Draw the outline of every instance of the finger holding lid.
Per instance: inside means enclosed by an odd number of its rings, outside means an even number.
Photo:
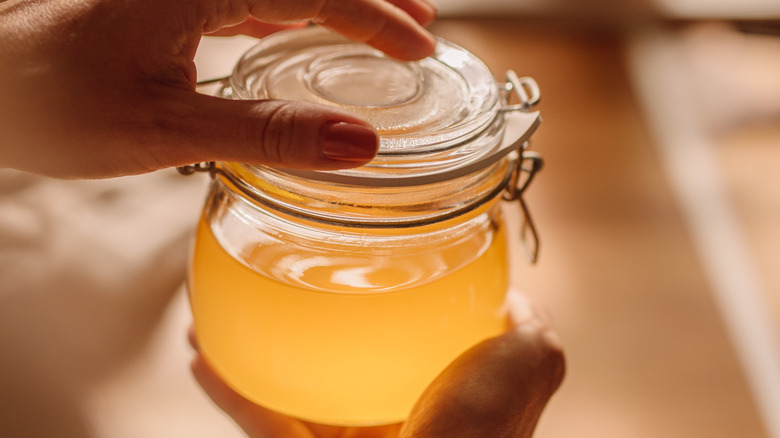
[[[435,47],[435,38],[420,24],[431,22],[436,12],[425,0],[346,0],[292,0],[281,2],[270,0],[250,0],[250,12],[257,20],[279,23],[307,20],[320,24],[351,39],[369,44],[393,57],[404,60],[421,59],[431,54]]]
[[[313,21],[340,33],[353,40],[364,42],[383,51],[389,55],[402,60],[412,60],[424,58],[432,53],[435,47],[435,39],[410,14],[399,7],[383,0],[325,0],[323,7]],[[402,0],[401,5],[419,4],[408,0]]]
[[[386,0],[388,1],[397,7],[403,10],[411,16],[415,21],[424,26],[431,24],[435,19],[437,15],[437,9],[433,4],[425,0]]]

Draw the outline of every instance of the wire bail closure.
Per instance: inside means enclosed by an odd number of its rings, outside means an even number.
[[[535,264],[538,259],[540,241],[538,233],[528,207],[522,195],[528,187],[536,174],[543,168],[543,160],[539,154],[535,152],[526,150],[528,144],[526,141],[520,149],[520,154],[517,160],[515,168],[503,195],[503,200],[510,202],[515,200],[519,204],[522,216],[522,224],[520,230],[520,238],[523,249],[530,263]]]
[[[543,159],[537,152],[527,150],[530,144],[526,136],[531,134],[526,132],[519,141],[502,147],[490,160],[494,161],[513,151],[517,152],[516,164],[504,187],[502,199],[509,202],[516,201],[520,207],[523,222],[520,229],[520,238],[522,246],[527,258],[531,264],[535,264],[538,259],[540,240],[538,232],[523,196],[534,177],[543,168]],[[529,77],[518,77],[514,71],[509,70],[506,74],[506,82],[500,90],[503,100],[508,104],[499,109],[500,114],[513,112],[530,113],[533,108],[540,100],[540,90],[535,81]],[[177,167],[177,171],[183,175],[191,175],[195,173],[208,173],[213,180],[219,174],[231,178],[214,162],[202,162],[194,164]],[[537,117],[524,116],[534,120],[532,132],[538,121]],[[513,95],[517,98],[518,103],[509,105]]]
[[[543,158],[536,152],[527,150],[530,141],[523,141],[518,148],[518,156],[515,168],[511,177],[507,184],[503,199],[507,201],[517,201],[520,207],[523,222],[520,229],[520,238],[523,249],[530,263],[535,264],[538,259],[540,244],[540,238],[527,204],[523,198],[524,193],[535,176],[543,167]],[[520,103],[508,105],[502,108],[501,112],[509,112],[513,111],[528,112],[540,101],[541,95],[539,87],[533,78],[527,77],[518,77],[514,71],[510,70],[506,72],[506,82],[501,90],[505,101],[509,103],[513,93]]]

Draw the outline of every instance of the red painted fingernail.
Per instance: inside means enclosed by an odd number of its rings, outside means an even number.
[[[321,134],[321,150],[323,155],[329,159],[341,161],[360,162],[364,162],[368,161],[374,157],[378,149],[378,134],[372,129],[362,125],[346,123],[333,123],[324,127]]]

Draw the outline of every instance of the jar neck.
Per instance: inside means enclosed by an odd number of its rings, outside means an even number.
[[[327,183],[309,180],[273,168],[233,163],[218,163],[218,181],[228,189],[258,208],[273,210],[277,214],[321,224],[354,228],[393,229],[428,226],[462,217],[471,217],[498,200],[511,179],[514,168],[514,157],[510,155],[484,169],[453,179],[420,185],[396,187],[378,187]]]

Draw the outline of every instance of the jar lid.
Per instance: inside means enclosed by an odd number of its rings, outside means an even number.
[[[310,102],[332,106],[349,111],[373,125],[380,135],[380,146],[376,159],[360,168],[325,172],[290,170],[286,172],[316,180],[386,186],[417,184],[445,171],[470,166],[499,148],[504,131],[504,117],[499,117],[502,107],[502,97],[497,84],[487,66],[470,52],[439,37],[434,55],[418,61],[406,62],[386,56],[380,51],[317,26],[307,28],[283,31],[265,38],[240,59],[230,78],[229,92],[234,99],[278,99]],[[526,123],[529,137],[539,120],[536,113]]]

